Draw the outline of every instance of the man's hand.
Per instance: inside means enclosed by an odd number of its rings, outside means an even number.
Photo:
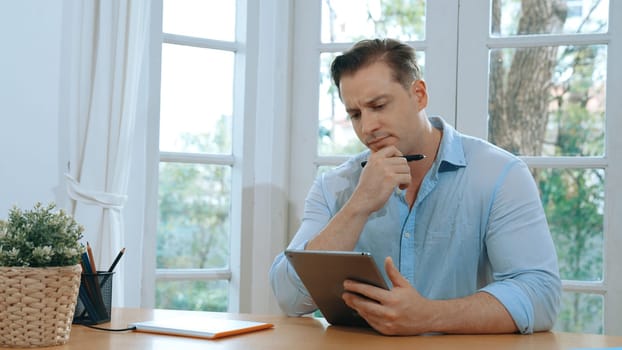
[[[420,295],[400,273],[389,256],[385,260],[385,269],[393,285],[393,289],[389,291],[367,284],[348,280],[344,282],[345,291],[343,298],[346,304],[355,310],[375,329],[379,332],[386,335],[414,335],[431,331],[429,325],[434,315],[427,312],[430,301]],[[356,294],[364,295],[366,298],[362,297]]]
[[[517,333],[517,328],[511,316],[502,304],[493,296],[485,292],[479,292],[463,298],[444,300],[432,300],[424,297],[401,275],[389,256],[385,260],[385,270],[393,285],[393,289],[389,291],[371,285],[350,280],[345,281],[343,298],[346,304],[355,310],[375,329],[379,332],[386,335],[414,335],[432,332],[467,334],[500,333]]]
[[[410,184],[411,180],[410,169],[406,160],[402,157],[402,153],[394,146],[388,146],[376,152],[372,153],[362,173],[358,184],[354,192],[350,201],[355,201],[360,205],[365,205],[368,212],[371,213],[382,208],[396,187],[404,189]]]
[[[367,165],[363,170],[358,184],[349,200],[330,221],[319,234],[309,241],[305,249],[316,250],[353,250],[363,229],[370,215],[384,206],[396,187],[406,188],[411,182],[410,168],[405,158],[401,157],[402,153],[395,146],[389,146],[371,154]]]

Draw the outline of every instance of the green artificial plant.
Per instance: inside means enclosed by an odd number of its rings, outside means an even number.
[[[0,221],[0,266],[11,267],[54,267],[75,265],[79,263],[81,255],[85,250],[80,240],[83,236],[84,228],[75,221],[73,217],[68,214],[63,210],[57,210],[55,204],[51,203],[45,206],[38,202],[32,210],[22,210],[14,206],[9,212],[8,221]]]

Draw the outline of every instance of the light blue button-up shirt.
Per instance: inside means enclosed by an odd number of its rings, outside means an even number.
[[[405,200],[405,191],[396,189],[383,208],[370,216],[354,249],[370,252],[383,272],[385,256],[391,256],[402,274],[423,296],[433,299],[448,299],[464,297],[479,291],[485,291],[496,297],[511,314],[520,332],[529,333],[552,328],[559,310],[561,287],[556,254],[534,179],[525,163],[511,154],[482,140],[461,134],[437,116],[429,119],[443,134],[437,157],[423,181],[412,209]],[[288,248],[303,249],[308,241],[317,235],[350,198],[358,182],[362,169],[360,163],[370,155],[367,151],[353,157],[338,167],[319,176],[315,181],[307,197],[301,226]],[[272,288],[281,308],[289,315],[304,315],[317,309],[301,281],[282,253],[274,259],[270,272]]]

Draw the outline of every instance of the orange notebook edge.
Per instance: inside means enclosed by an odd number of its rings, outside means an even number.
[[[236,329],[228,331],[219,332],[215,333],[212,339],[216,339],[225,337],[235,335],[251,332],[267,329],[273,328],[274,326],[273,324],[267,323],[262,323],[257,325],[245,328]]]

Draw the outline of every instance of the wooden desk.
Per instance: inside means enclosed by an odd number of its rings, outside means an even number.
[[[559,349],[617,347],[622,347],[622,337],[565,333],[538,333],[530,335],[440,335],[401,337],[382,336],[370,329],[364,329],[329,326],[323,319],[305,318],[290,318],[283,316],[268,316],[240,314],[210,313],[214,318],[230,318],[262,321],[273,323],[275,328],[214,340],[210,340],[132,332],[123,332],[119,333],[95,330],[84,326],[73,325],[69,343],[47,349],[114,350],[133,349],[176,350],[213,349],[289,349],[301,350],[310,349],[420,349]],[[192,312],[186,311],[132,309],[113,309],[112,322],[98,326],[113,328],[125,328],[129,322],[177,316]]]

